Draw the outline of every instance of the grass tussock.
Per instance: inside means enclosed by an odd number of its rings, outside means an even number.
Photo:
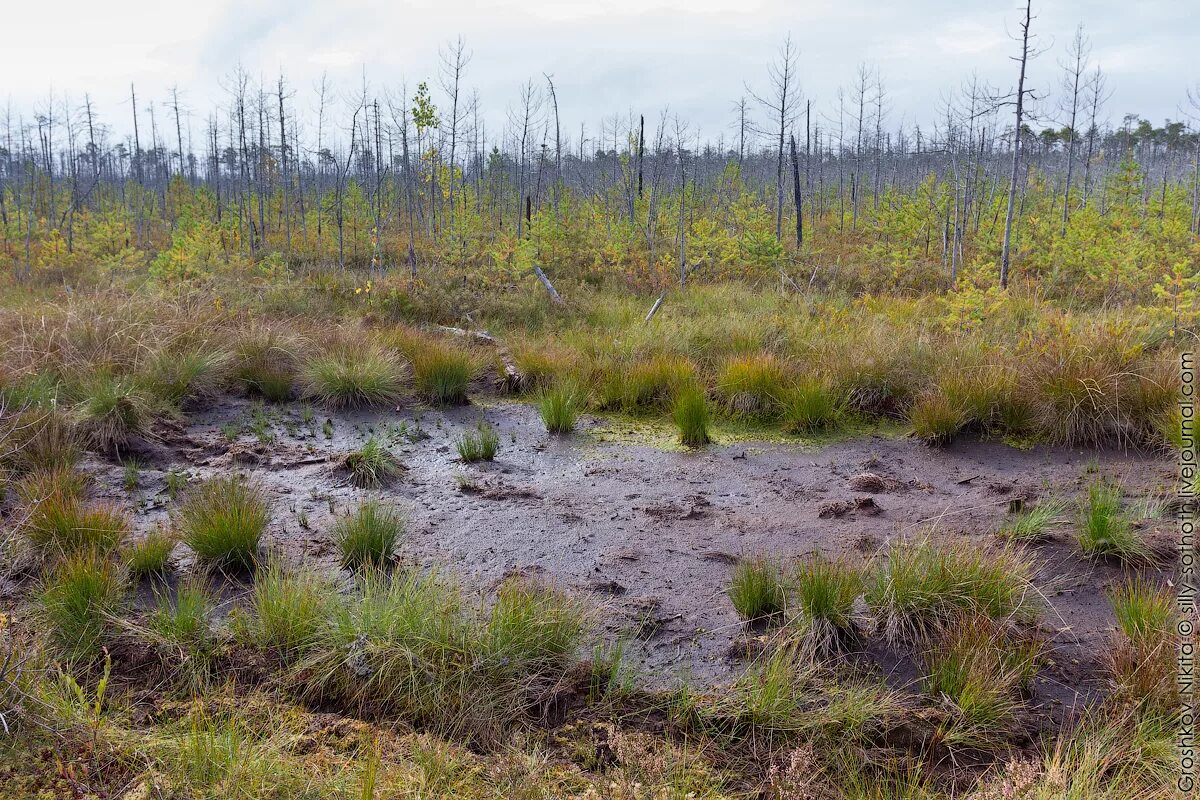
[[[126,548],[125,557],[126,566],[131,577],[140,578],[165,575],[170,568],[170,557],[178,541],[176,535],[166,528],[160,526]]]
[[[263,491],[252,481],[236,475],[211,479],[190,490],[178,511],[177,526],[183,540],[193,551],[201,562],[236,569],[251,569],[257,561],[261,539],[269,519],[269,504]]]
[[[372,436],[359,449],[346,455],[342,462],[352,484],[360,488],[376,488],[386,485],[403,473],[404,469],[399,461],[379,438]]]
[[[41,617],[55,652],[70,662],[89,662],[95,659],[124,602],[126,584],[124,572],[106,555],[86,549],[68,556],[58,563],[45,580],[39,596]]]
[[[1097,481],[1089,486],[1088,496],[1081,511],[1077,540],[1082,551],[1088,556],[1112,559],[1127,564],[1148,564],[1154,560],[1154,553],[1134,527],[1132,521],[1123,509],[1121,487],[1105,481]]]
[[[999,529],[998,536],[1014,542],[1034,543],[1043,541],[1051,535],[1055,527],[1067,520],[1068,505],[1065,501],[1052,498],[1046,498],[1030,508],[1021,511]]]
[[[232,375],[235,382],[248,394],[276,402],[282,402],[291,399],[299,365],[299,343],[276,328],[265,326],[255,326],[242,333],[234,345]]]
[[[702,390],[695,387],[685,387],[677,393],[672,412],[674,421],[679,431],[679,442],[688,448],[703,448],[712,441],[709,431],[709,416],[707,400]]]
[[[631,414],[666,411],[671,409],[680,393],[697,382],[695,366],[684,357],[661,355],[644,360],[637,360],[630,363],[625,360],[614,361],[600,371],[599,406],[603,409],[620,411]]]
[[[18,475],[40,472],[48,473],[71,469],[76,465],[82,454],[81,442],[68,413],[56,407],[27,409],[19,412],[5,412],[0,404],[0,467]]]
[[[1115,701],[1168,717],[1178,710],[1179,696],[1175,681],[1176,663],[1174,598],[1169,590],[1144,577],[1135,577],[1124,582],[1111,592],[1109,597],[1118,625],[1119,633],[1111,646],[1109,663]]]
[[[460,435],[456,442],[456,448],[460,459],[464,462],[469,463],[481,461],[493,461],[499,449],[500,438],[495,428],[484,422],[480,422],[474,431],[469,430]]]
[[[176,408],[182,408],[216,396],[227,381],[232,359],[228,353],[209,344],[179,348],[167,346],[154,352],[138,377],[138,384],[146,393]]]
[[[836,651],[841,645],[858,639],[854,616],[854,604],[862,591],[863,579],[860,569],[841,561],[833,561],[817,556],[798,564],[794,570],[792,592],[794,599],[794,610],[803,616],[807,634],[819,652]]]
[[[278,562],[272,562],[256,573],[251,604],[252,611],[247,626],[250,641],[259,648],[270,652],[283,661],[289,662],[305,655],[317,644],[322,629],[329,621],[336,607],[341,601],[332,583],[325,577],[310,569],[288,569]]]
[[[788,379],[787,371],[774,354],[760,353],[735,357],[726,363],[717,380],[717,390],[726,411],[731,414],[741,416],[773,417],[777,415],[784,401]]]
[[[30,541],[44,557],[92,549],[107,555],[119,546],[129,531],[129,521],[126,515],[114,506],[87,503],[83,495],[89,481],[86,476],[73,470],[42,471],[25,477],[17,484],[17,494],[22,503],[23,519],[22,528]]]
[[[761,620],[783,613],[786,603],[786,588],[783,568],[777,562],[764,558],[741,559],[734,568],[728,593],[734,608],[741,617],[752,622]]]
[[[782,397],[780,413],[784,430],[793,435],[813,434],[836,427],[844,417],[845,411],[842,403],[836,396],[832,388],[824,381],[814,378],[809,378],[798,381],[784,390]]]
[[[552,434],[561,434],[570,433],[575,427],[580,411],[584,404],[584,397],[578,388],[572,384],[559,383],[541,394],[538,400],[539,413],[548,432]]]
[[[314,357],[305,364],[302,371],[302,385],[304,395],[329,408],[338,409],[352,409],[383,406],[395,403],[403,395],[404,385],[401,365],[397,359],[389,353],[369,346],[357,347],[334,347],[328,352]]]
[[[427,346],[413,349],[406,354],[412,366],[415,391],[421,399],[433,405],[442,406],[462,405],[469,402],[468,388],[478,371],[478,366],[473,356],[467,351],[430,341]]]
[[[963,429],[967,422],[967,417],[944,391],[932,391],[919,396],[909,409],[909,420],[915,436],[922,441],[931,445],[944,445],[952,441]]]
[[[74,408],[75,426],[84,442],[98,450],[114,453],[126,448],[135,438],[146,438],[150,433],[150,425],[154,417],[150,402],[132,381],[117,377],[101,374],[87,380],[80,389],[81,398]]]
[[[864,598],[879,627],[890,641],[927,641],[943,631],[964,613],[979,614],[998,621],[1027,622],[1036,614],[1038,605],[1031,581],[1034,570],[1033,562],[1021,549],[1011,545],[988,551],[967,543],[936,544],[929,540],[895,543],[867,577]]]
[[[404,518],[398,510],[379,501],[371,500],[361,504],[353,514],[342,517],[333,527],[332,535],[340,553],[343,566],[353,569],[368,567],[382,568],[391,563],[396,545],[404,529]]]

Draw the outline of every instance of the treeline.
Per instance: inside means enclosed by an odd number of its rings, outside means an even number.
[[[1181,120],[1159,126],[1131,115],[1115,125],[1104,118],[1105,76],[1088,65],[1087,41],[1081,30],[1069,47],[1060,98],[1002,93],[974,81],[949,95],[932,128],[892,123],[886,85],[878,71],[863,66],[831,105],[801,99],[797,53],[789,40],[769,68],[769,90],[737,100],[729,136],[703,141],[683,120],[665,115],[615,114],[597,130],[569,129],[558,113],[558,88],[551,78],[526,83],[499,131],[487,129],[477,93],[466,90],[471,57],[461,39],[444,50],[438,85],[375,91],[367,83],[345,97],[324,81],[315,89],[309,114],[283,74],[269,86],[237,70],[230,78],[227,102],[197,122],[174,91],[165,101],[144,102],[131,86],[129,121],[100,120],[90,102],[55,96],[29,118],[6,114],[0,151],[1,256],[16,281],[43,275],[70,281],[88,267],[131,269],[148,264],[160,279],[187,279],[232,266],[267,269],[308,264],[404,271],[414,279],[468,275],[483,282],[512,280],[538,263],[552,274],[647,287],[707,276],[765,278],[789,285],[838,283],[857,290],[945,287],[964,279],[984,282],[1011,253],[1015,274],[1069,295],[1080,280],[1100,284],[1084,290],[1101,300],[1151,299],[1155,289],[1184,293],[1200,268],[1200,133]],[[1026,111],[1011,114],[1018,95]]]

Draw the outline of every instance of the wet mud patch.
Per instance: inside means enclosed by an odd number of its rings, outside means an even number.
[[[265,546],[279,557],[333,571],[340,570],[330,531],[336,518],[371,497],[405,508],[409,529],[399,548],[402,562],[452,570],[484,596],[509,575],[533,574],[591,598],[606,640],[624,642],[625,658],[651,686],[667,686],[682,678],[707,686],[728,682],[745,669],[744,628],[725,592],[740,558],[765,554],[786,559],[818,553],[866,564],[898,540],[920,536],[997,547],[996,531],[1019,505],[1050,496],[1076,501],[1101,477],[1119,482],[1129,498],[1152,498],[1172,485],[1173,467],[1166,459],[1125,453],[1046,448],[1019,450],[997,442],[965,441],[934,450],[907,438],[876,434],[817,447],[779,442],[730,444],[691,453],[603,437],[608,421],[584,418],[576,435],[548,436],[534,407],[518,403],[332,414],[298,404],[268,405],[224,397],[136,452],[141,465],[138,489],[125,490],[121,464],[93,462],[104,495],[135,506],[139,532],[170,522],[169,474],[185,474],[190,482],[233,471],[260,482],[272,498],[273,514]],[[1102,658],[1115,628],[1106,593],[1124,574],[1116,565],[1082,558],[1074,541],[1073,519],[1032,550],[1039,564],[1035,588],[1046,600],[1042,620],[1052,642],[1051,660],[1035,683],[1033,701],[1053,717],[1086,703],[1103,692]],[[384,443],[406,470],[388,485],[370,489],[354,487],[338,466],[372,436]],[[882,647],[878,637],[867,634],[862,655],[899,686],[921,678],[913,654]],[[501,442],[495,462],[460,464],[455,441],[482,420],[495,427]],[[1170,521],[1162,518],[1141,522],[1141,531],[1152,543],[1169,544]],[[179,546],[175,557],[187,568],[187,548]]]

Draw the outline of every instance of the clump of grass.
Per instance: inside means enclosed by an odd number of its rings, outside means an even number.
[[[1037,608],[1031,583],[1033,564],[1024,552],[1012,546],[987,551],[965,542],[940,545],[925,540],[914,543],[901,543],[894,545],[866,581],[864,599],[880,627],[891,642],[925,640],[943,630],[963,613],[983,614],[991,619],[1018,622],[1032,620]]]
[[[40,595],[41,614],[50,634],[50,641],[58,653],[70,662],[86,662],[94,659],[124,599],[125,585],[124,575],[113,562],[94,550],[86,550],[72,554],[59,563],[46,580]]]
[[[926,670],[925,685],[928,692],[948,705],[952,716],[942,730],[946,744],[986,749],[1003,744],[1005,732],[1010,728],[1020,707],[1018,688],[1029,681],[1036,670],[1036,663],[1040,653],[1040,647],[1008,642],[1003,632],[988,618],[968,617],[957,621],[943,640],[928,650],[924,658]]]
[[[475,431],[467,431],[458,438],[456,446],[460,459],[465,462],[490,461],[494,460],[499,448],[499,435],[493,427],[481,421]]]
[[[335,590],[328,580],[313,571],[305,569],[290,571],[274,561],[256,574],[252,600],[253,614],[248,626],[253,643],[259,647],[273,652],[284,661],[290,661],[304,655],[317,643],[322,626],[326,625],[339,601]]]
[[[741,559],[735,567],[728,592],[731,602],[739,615],[752,622],[762,620],[781,613],[784,609],[786,602],[786,595],[783,571],[777,562],[763,558]]]
[[[853,617],[853,606],[862,590],[862,576],[860,570],[844,562],[827,560],[817,556],[798,566],[794,575],[794,596],[797,609],[804,617],[807,624],[807,634],[820,652],[836,649],[840,644],[856,639],[857,634]]]
[[[717,389],[728,412],[737,415],[770,417],[776,414],[784,400],[787,377],[785,369],[771,352],[734,357],[725,366],[717,380]]]
[[[483,641],[489,670],[500,672],[512,680],[520,680],[522,675],[537,675],[564,669],[580,645],[588,624],[587,616],[582,606],[561,591],[528,580],[510,579],[500,586],[483,634]]]
[[[167,529],[160,527],[149,533],[142,539],[130,546],[125,553],[125,561],[130,575],[135,578],[164,575],[168,570],[170,556],[177,542],[176,537]]]
[[[268,521],[268,504],[265,494],[256,484],[238,476],[230,476],[213,478],[201,484],[190,492],[178,511],[178,528],[184,540],[200,561],[226,567],[246,569],[252,568],[257,559],[260,541]]]
[[[142,466],[140,461],[134,457],[124,460],[122,481],[123,487],[127,492],[132,492],[139,488],[141,481],[141,474]]]
[[[222,351],[201,346],[196,346],[180,350],[165,348],[155,352],[139,376],[139,385],[152,396],[178,407],[216,395],[226,378],[230,362],[230,355]]]
[[[304,394],[330,408],[341,409],[370,407],[394,403],[402,396],[403,384],[400,364],[391,354],[375,348],[367,347],[355,349],[338,348],[309,360],[303,370]]]
[[[1115,689],[1114,695],[1119,701],[1152,709],[1158,713],[1169,714],[1178,707],[1178,694],[1175,684],[1176,653],[1172,634],[1175,620],[1174,599],[1169,592],[1147,578],[1136,577],[1123,583],[1110,593],[1109,598],[1122,635],[1113,644],[1110,654],[1110,670]]]
[[[619,409],[627,413],[664,410],[671,407],[681,390],[696,383],[695,367],[687,360],[677,356],[656,356],[647,360],[637,361],[628,370],[618,365],[604,380],[601,403],[602,407]]]
[[[1154,560],[1154,553],[1134,528],[1131,521],[1123,511],[1120,487],[1105,481],[1096,481],[1089,486],[1088,498],[1081,512],[1080,529],[1077,538],[1082,551],[1089,556],[1110,558],[1128,564],[1147,564]]]
[[[5,423],[1,429],[5,435],[0,438],[0,467],[6,467],[16,474],[21,475],[37,472],[53,472],[71,468],[77,463],[81,455],[79,438],[67,413],[56,407],[45,409],[31,409],[9,415],[0,410],[0,417]]]
[[[294,344],[273,328],[255,327],[246,332],[235,345],[233,361],[233,378],[248,394],[260,396],[268,400],[281,402],[291,398],[298,362]]]
[[[1109,596],[1119,627],[1126,637],[1134,641],[1140,641],[1171,636],[1175,614],[1173,598],[1169,592],[1161,588],[1153,581],[1139,576],[1121,583]]]
[[[538,401],[539,412],[548,432],[554,434],[569,433],[574,429],[582,403],[581,393],[576,386],[566,383],[561,383],[543,392]]]
[[[88,506],[82,496],[88,478],[73,470],[58,470],[50,473],[37,473],[27,477],[18,484],[17,493],[23,504],[24,516],[23,529],[31,542],[44,556],[85,550],[94,550],[107,554],[119,545],[129,530],[128,518],[118,509],[108,505]]]
[[[468,402],[467,389],[477,370],[474,359],[466,352],[431,342],[427,347],[414,349],[408,353],[413,369],[413,377],[416,391],[421,398],[434,405],[462,405]]]
[[[149,434],[152,415],[149,403],[132,382],[106,374],[101,374],[86,382],[81,388],[81,398],[74,408],[76,428],[87,443],[96,449],[109,452],[118,452],[136,438],[144,437]]]
[[[1037,542],[1045,539],[1053,527],[1059,524],[1064,520],[1068,505],[1064,500],[1049,498],[1038,503],[1034,506],[1019,513],[999,529],[998,535],[1008,540],[1020,542]]]
[[[943,445],[953,440],[966,425],[967,417],[959,406],[944,391],[936,390],[919,396],[909,409],[909,421],[917,438],[930,445]]]
[[[403,467],[387,447],[376,436],[370,436],[361,448],[346,455],[342,464],[349,473],[351,483],[360,488],[375,488],[386,484],[402,473]]]
[[[794,734],[805,726],[805,703],[811,699],[816,669],[810,653],[792,644],[784,644],[773,649],[741,677],[727,696],[718,701],[715,711],[718,716],[729,719],[735,733],[744,734],[755,733],[768,737]]]
[[[175,500],[178,496],[188,484],[189,478],[188,474],[183,471],[172,469],[165,474],[164,479],[164,487],[169,499]]]
[[[789,433],[799,435],[808,434],[836,426],[843,415],[843,409],[828,384],[817,379],[806,379],[797,382],[785,390],[782,397],[781,415],[784,429]]]
[[[396,509],[377,501],[368,501],[361,504],[354,514],[345,516],[336,523],[333,529],[333,538],[339,549],[343,565],[349,568],[358,568],[366,566],[384,567],[392,560],[395,546],[403,530],[404,518]]]
[[[151,613],[147,623],[147,628],[153,640],[163,647],[170,659],[177,662],[177,668],[191,673],[193,678],[202,678],[207,672],[214,649],[214,644],[210,621],[213,605],[209,594],[199,581],[192,580],[181,583],[174,592],[164,589],[156,592],[156,607]]]
[[[698,448],[703,447],[712,441],[708,431],[709,417],[706,398],[700,388],[692,386],[680,390],[676,396],[673,411],[673,418],[680,432],[680,442],[687,447]]]

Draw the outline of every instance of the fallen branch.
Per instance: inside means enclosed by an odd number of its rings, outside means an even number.
[[[545,288],[554,302],[559,305],[565,305],[565,302],[544,272],[538,265],[533,265],[533,271]]]

